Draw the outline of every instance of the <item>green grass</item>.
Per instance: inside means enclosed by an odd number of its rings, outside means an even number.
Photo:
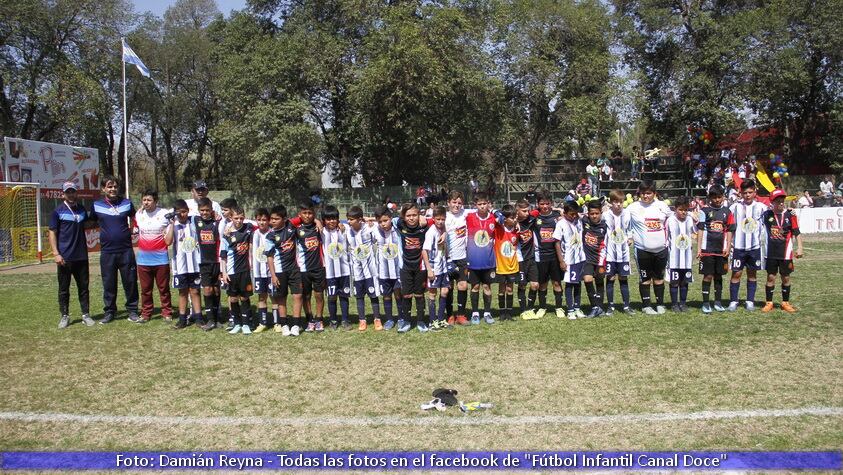
[[[739,312],[706,316],[700,313],[623,316],[570,322],[548,314],[543,320],[464,327],[437,334],[337,331],[285,339],[274,333],[246,336],[186,329],[177,333],[158,318],[141,327],[121,319],[108,326],[85,327],[78,322],[79,306],[71,306],[77,322],[64,331],[57,328],[55,276],[48,266],[48,273],[0,273],[0,343],[5,361],[0,370],[0,411],[108,415],[312,417],[355,416],[464,417],[457,411],[422,415],[418,408],[436,386],[455,387],[465,399],[495,402],[494,414],[513,416],[536,415],[586,415],[843,406],[843,325],[838,315],[843,303],[839,288],[843,244],[839,236],[806,236],[807,257],[798,262],[791,299],[801,311],[795,315]],[[257,425],[223,426],[104,423],[0,421],[0,449],[354,449],[606,449],[838,449],[843,443],[843,422],[840,417],[809,417],[703,421],[639,422],[583,425],[463,426],[285,426]],[[98,276],[92,276],[92,309],[101,308],[101,289]],[[700,282],[692,284],[691,299],[699,300]],[[632,278],[633,301],[637,300],[636,278]]]

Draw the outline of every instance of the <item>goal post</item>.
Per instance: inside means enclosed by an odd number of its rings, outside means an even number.
[[[42,224],[41,211],[41,183],[0,181],[0,266],[27,264],[41,262],[43,257],[44,228]]]

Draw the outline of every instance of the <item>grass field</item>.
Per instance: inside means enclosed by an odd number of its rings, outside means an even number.
[[[0,345],[3,357],[0,374],[0,450],[311,449],[373,450],[378,449],[839,449],[843,444],[843,300],[840,277],[843,266],[843,236],[805,236],[806,258],[797,262],[792,299],[801,312],[795,315],[738,312],[705,316],[700,313],[625,316],[575,321],[559,320],[549,314],[541,320],[459,328],[438,334],[331,332],[285,339],[274,333],[247,336],[188,329],[177,333],[158,318],[141,327],[121,319],[114,324],[89,328],[79,324],[78,304],[72,306],[75,323],[65,330],[57,330],[56,282],[52,267],[0,272]],[[455,387],[466,400],[492,401],[496,407],[488,413],[465,416],[455,409],[427,414],[418,409],[435,387]],[[744,411],[813,408],[832,408],[831,414],[782,417],[755,412],[746,417],[695,418],[687,414],[705,411]],[[92,309],[101,309],[99,278],[92,276]],[[690,290],[696,308],[700,293],[699,280]],[[674,416],[633,418],[621,416],[659,413]],[[538,416],[607,416],[602,418],[542,418]],[[33,416],[45,414],[70,414],[79,417]]]

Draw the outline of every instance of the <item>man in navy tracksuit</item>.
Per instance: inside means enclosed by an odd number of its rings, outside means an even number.
[[[94,202],[91,211],[91,218],[100,225],[100,241],[101,249],[100,264],[103,286],[104,316],[98,323],[103,324],[111,322],[116,315],[117,275],[119,271],[126,298],[126,308],[129,314],[129,321],[139,322],[138,310],[137,266],[132,245],[132,224],[135,214],[135,208],[130,200],[119,197],[120,182],[118,178],[106,175],[103,179],[103,198]]]

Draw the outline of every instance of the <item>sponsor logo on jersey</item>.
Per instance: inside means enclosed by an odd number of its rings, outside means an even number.
[[[651,232],[654,231],[661,231],[663,228],[663,224],[661,220],[657,218],[646,218],[644,223],[647,230]]]
[[[542,242],[549,242],[553,241],[553,230],[548,228],[542,228],[540,231],[540,235]]]
[[[780,226],[771,226],[770,231],[770,236],[772,239],[779,240],[784,240],[785,236]]]
[[[456,228],[454,231],[456,238],[462,238],[466,236],[467,234],[467,227],[465,226],[461,226],[463,227]]]
[[[305,239],[304,243],[307,250],[311,250],[315,249],[319,247],[319,240],[317,236],[310,236]],[[302,230],[302,236],[304,232]]]
[[[407,237],[404,244],[405,249],[420,249],[421,247],[421,243],[419,238],[411,237]]]
[[[592,233],[585,233],[585,245],[592,248],[597,247],[600,245],[600,241],[598,237]]]
[[[533,239],[533,234],[531,230],[526,230],[518,234],[522,242],[528,242]]]
[[[724,223],[721,221],[711,221],[709,225],[710,231],[717,233],[722,233],[724,230]]]
[[[486,230],[480,230],[475,233],[473,240],[476,246],[483,248],[486,247],[490,244],[491,240],[489,234]]]

